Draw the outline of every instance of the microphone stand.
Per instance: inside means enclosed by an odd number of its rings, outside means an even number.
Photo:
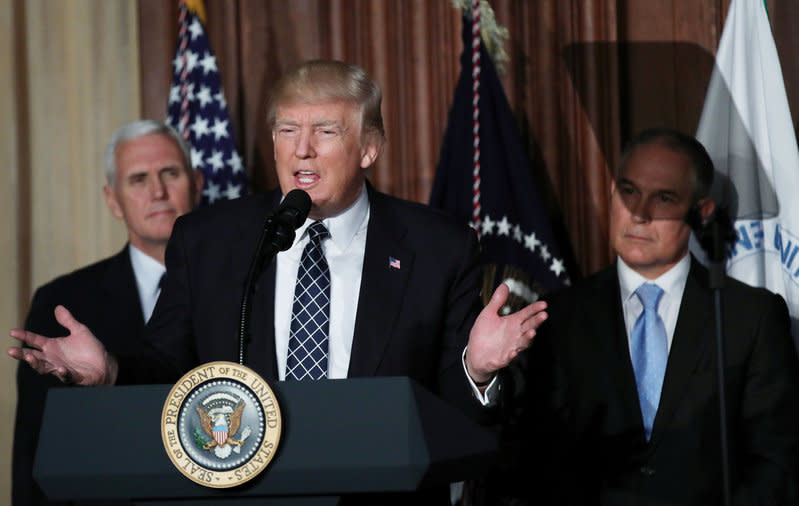
[[[722,493],[724,506],[730,506],[731,500],[730,464],[728,434],[725,379],[724,337],[723,326],[722,293],[725,283],[725,269],[727,246],[735,237],[733,229],[726,208],[720,206],[708,223],[702,224],[697,228],[697,237],[708,255],[709,265],[709,288],[713,291],[714,305],[717,369],[719,404],[722,471]]]
[[[277,210],[267,216],[246,279],[240,310],[239,335],[239,364],[244,365],[246,357],[247,347],[250,340],[250,318],[252,299],[257,281],[266,266],[272,262],[278,252],[286,250],[294,243],[296,229],[303,223],[308,215],[311,205],[311,199],[307,193],[299,189],[295,189],[288,193]]]
[[[265,221],[262,234],[259,239],[246,279],[240,309],[239,336],[239,364],[244,366],[247,345],[250,339],[250,317],[252,301],[256,283],[265,266],[269,264],[280,250],[275,244],[275,240],[266,241],[270,237],[274,237],[276,232],[275,215],[269,215]],[[289,245],[293,242],[294,234],[292,229]]]

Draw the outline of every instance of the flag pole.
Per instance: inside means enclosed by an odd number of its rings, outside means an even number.
[[[473,111],[473,170],[472,221],[474,229],[479,239],[480,235],[481,193],[480,186],[480,122],[479,111],[481,62],[480,61],[481,38],[480,17],[480,0],[472,0],[472,89],[473,95],[472,99]]]

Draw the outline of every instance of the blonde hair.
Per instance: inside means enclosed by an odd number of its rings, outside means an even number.
[[[385,134],[381,110],[382,93],[379,87],[362,68],[356,65],[334,60],[312,60],[304,62],[293,68],[283,75],[272,90],[268,104],[267,120],[270,128],[274,128],[278,106],[293,104],[317,104],[341,101],[351,103],[360,107],[360,138],[363,139],[364,134],[371,136],[381,145],[385,140]]]

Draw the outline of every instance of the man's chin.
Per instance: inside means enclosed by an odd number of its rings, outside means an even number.
[[[635,268],[645,268],[654,263],[654,260],[650,254],[637,248],[619,251],[618,256],[629,266]]]
[[[147,237],[147,242],[151,244],[158,245],[165,245],[168,241],[170,236],[160,233]]]
[[[153,226],[139,234],[145,241],[151,244],[157,244],[161,243],[165,244],[170,238],[174,223],[174,219],[169,222],[160,223],[157,226]]]

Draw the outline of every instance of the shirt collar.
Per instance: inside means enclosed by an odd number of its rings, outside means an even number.
[[[361,193],[354,203],[342,212],[332,217],[321,220],[330,233],[330,238],[340,251],[345,251],[361,227],[364,221],[369,215],[369,202],[367,189],[364,183]],[[309,218],[296,230],[295,246],[306,234],[307,228],[316,220]]]
[[[154,294],[159,287],[159,283],[163,275],[166,271],[165,267],[157,261],[132,245],[129,245],[129,253],[132,266],[139,289],[148,294]]]
[[[617,270],[619,281],[622,301],[626,301],[633,296],[636,289],[642,284],[649,282],[657,285],[664,290],[665,294],[674,294],[680,292],[687,279],[690,268],[690,254],[686,254],[676,265],[654,280],[650,280],[640,275],[624,262],[621,257],[617,257]]]

